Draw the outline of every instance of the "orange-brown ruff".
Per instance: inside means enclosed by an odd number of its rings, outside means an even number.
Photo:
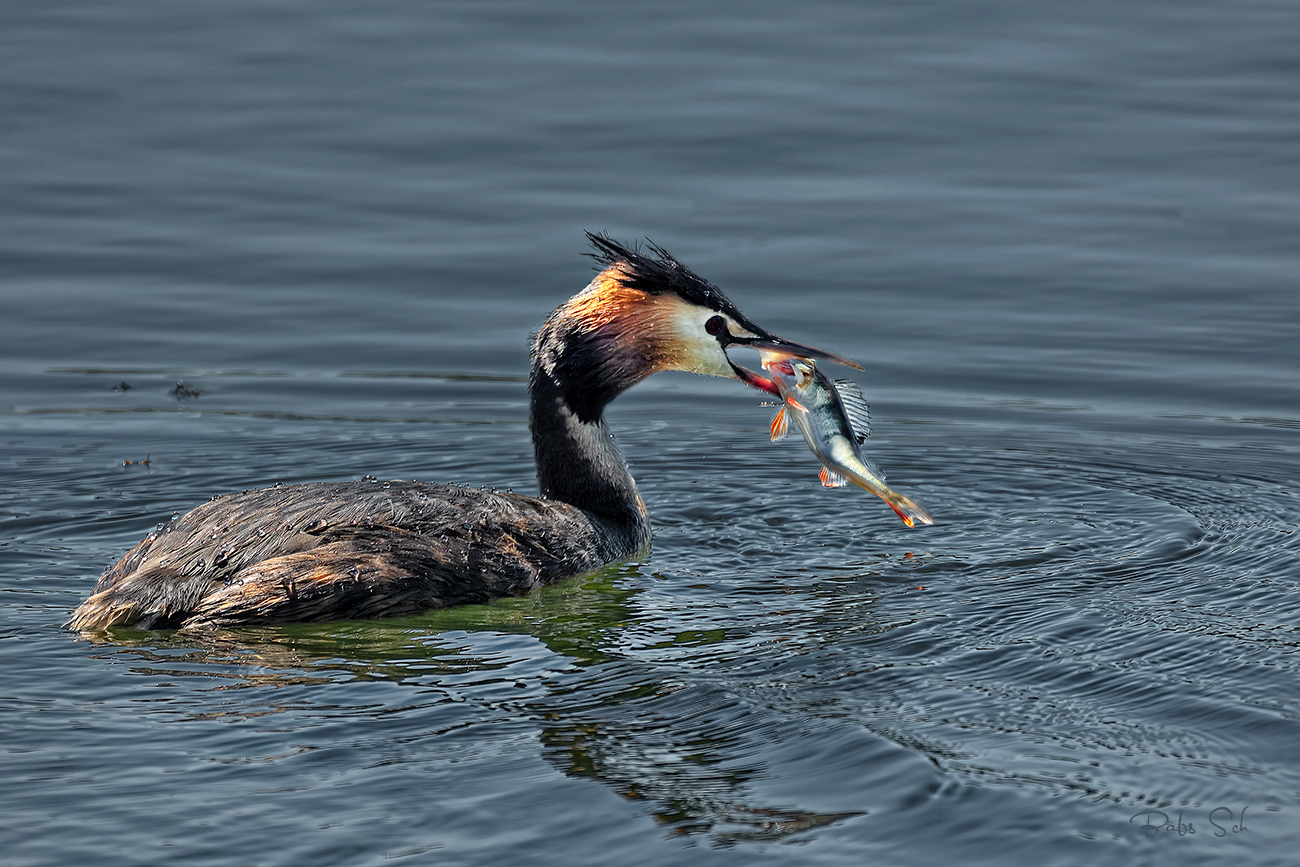
[[[439,484],[372,480],[280,486],[217,497],[152,532],[106,572],[66,624],[71,630],[92,631],[119,625],[141,628],[174,628],[390,616],[520,594],[638,552],[651,542],[646,508],[602,414],[607,402],[655,371],[669,369],[734,378],[771,391],[771,382],[730,362],[727,346],[762,343],[822,357],[833,356],[781,340],[746,319],[719,290],[655,246],[649,255],[589,234],[602,269],[588,287],[555,311],[533,337],[529,416],[542,499]]]
[[[608,342],[613,350],[609,353],[607,375],[617,379],[643,379],[654,371],[671,368],[681,349],[670,339],[672,315],[681,303],[675,296],[650,295],[627,284],[628,276],[620,263],[600,273],[585,290],[573,298],[556,313],[581,323],[584,330]]]

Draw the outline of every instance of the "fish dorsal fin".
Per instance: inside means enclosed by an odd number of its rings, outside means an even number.
[[[846,417],[852,430],[856,446],[861,446],[870,435],[870,413],[868,404],[855,380],[834,380],[834,386],[843,406]],[[858,456],[870,471],[882,481],[886,479],[886,474],[874,461],[859,451]]]
[[[840,487],[844,486],[849,482],[846,478],[835,473],[823,467],[820,472],[819,476],[821,483],[824,487]]]
[[[870,413],[869,406],[859,387],[855,381],[841,378],[833,383],[843,405],[845,412],[858,444],[864,443],[870,434]]]
[[[782,440],[788,435],[789,429],[789,421],[785,406],[783,404],[772,420],[770,428],[770,441],[775,442]]]

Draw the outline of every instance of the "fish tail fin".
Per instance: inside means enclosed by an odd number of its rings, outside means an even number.
[[[908,498],[888,488],[890,496],[882,497],[909,528],[914,527],[918,524],[934,525],[935,521],[926,511]]]
[[[909,527],[914,527],[918,524],[932,525],[936,523],[928,513],[913,501],[879,481],[874,479],[865,479],[855,476],[850,479],[859,487],[868,492],[880,497],[900,518]]]

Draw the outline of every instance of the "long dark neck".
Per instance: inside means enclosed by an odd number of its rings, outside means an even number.
[[[590,384],[600,371],[582,368],[599,365],[599,359],[576,349],[547,326],[536,337],[530,381],[530,423],[542,496],[576,506],[632,535],[642,546],[649,541],[649,518],[627,465],[601,412],[605,401],[620,389],[594,399]]]

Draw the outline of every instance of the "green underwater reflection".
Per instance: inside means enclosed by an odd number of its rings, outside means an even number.
[[[383,679],[399,683],[441,672],[450,674],[498,670],[508,663],[492,654],[474,653],[463,637],[469,634],[529,636],[576,667],[591,665],[610,660],[611,635],[629,622],[633,614],[627,602],[643,589],[634,581],[640,574],[640,563],[619,563],[560,582],[523,597],[499,598],[487,603],[437,610],[403,618],[248,626],[213,630],[139,630],[117,627],[87,639],[151,661],[184,660],[188,665],[212,665],[211,676],[245,678],[269,685],[284,677],[296,683],[328,670],[330,681],[346,675],[359,680]],[[266,667],[269,671],[255,674],[244,668]]]

